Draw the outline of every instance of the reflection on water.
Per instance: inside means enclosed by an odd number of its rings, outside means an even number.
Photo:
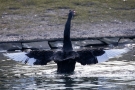
[[[57,74],[55,69],[56,65],[52,63],[46,66],[29,66],[20,64],[20,63],[13,62],[11,63],[15,65],[13,66],[7,67],[9,66],[1,66],[2,74],[0,78],[0,89],[4,90],[18,90],[23,89],[28,90],[39,89],[37,90],[56,89],[54,90],[61,89],[90,89],[91,87],[91,90],[135,90],[132,88],[135,88],[135,76],[134,71],[135,73],[134,67],[135,69],[135,63],[132,61],[115,61],[111,60],[106,63],[102,63],[95,65],[87,66],[83,66],[83,67],[79,64],[78,63],[74,74]],[[1,65],[2,64],[7,61],[2,61]]]
[[[0,90],[40,90],[53,89],[57,90],[62,89],[77,90],[81,89],[100,90],[134,90],[135,86],[135,49],[134,44],[126,44],[126,48],[124,47],[125,48],[118,47],[114,49],[107,49],[105,54],[99,57],[97,57],[100,62],[101,63],[96,64],[83,66],[78,63],[76,65],[75,72],[72,74],[57,74],[56,69],[56,65],[54,62],[50,62],[48,65],[44,66],[34,66],[24,64],[20,62],[17,62],[8,58],[3,55],[3,52],[0,53]],[[103,63],[102,59],[103,60],[105,61]]]

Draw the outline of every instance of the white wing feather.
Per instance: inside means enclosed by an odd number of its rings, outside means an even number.
[[[109,60],[107,59],[118,57],[125,53],[126,53],[131,49],[125,48],[123,49],[115,49],[105,50],[105,54],[102,55],[97,57],[98,61],[99,62],[103,62]]]
[[[29,58],[26,54],[28,53],[24,52],[17,52],[15,53],[4,53],[4,57],[5,56],[13,60],[23,62],[21,63],[25,63],[27,60],[27,64],[32,65],[33,65],[33,63],[37,60],[33,58]]]

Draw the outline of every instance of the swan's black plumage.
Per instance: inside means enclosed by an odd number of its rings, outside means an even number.
[[[32,51],[26,55],[30,58],[35,58],[37,60],[32,64],[37,65],[45,65],[52,60],[49,58],[54,55],[53,54],[54,52],[50,50],[47,51],[43,50],[42,51],[36,50],[37,51]]]
[[[61,51],[55,51],[51,50],[43,51],[32,51],[26,55],[31,58],[34,57],[36,60],[35,65],[46,65],[48,62],[53,61],[56,63],[57,63],[57,71],[61,73],[69,73],[74,71],[76,62],[78,62],[82,64],[83,65],[90,64],[94,64],[98,63],[98,61],[96,57],[97,56],[99,56],[105,53],[103,50],[91,50],[87,49],[78,51],[73,51],[72,42],[71,44],[70,35],[70,30],[71,20],[75,12],[71,10],[69,12],[67,21],[65,25],[64,34],[63,47]]]
[[[94,64],[98,63],[97,56],[101,56],[102,55],[105,53],[102,49],[88,50],[85,49],[77,52],[79,55],[79,59],[78,57],[77,62],[81,63],[81,65],[85,65]]]

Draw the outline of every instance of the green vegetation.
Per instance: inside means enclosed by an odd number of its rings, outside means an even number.
[[[130,21],[135,20],[135,0],[0,0],[0,15],[5,14],[3,13],[13,14],[17,14],[26,15],[32,12],[42,15],[46,10],[55,10],[56,12],[60,9],[73,9],[77,11],[76,19],[74,19],[78,22],[83,21],[97,22],[102,21],[109,21],[117,19],[120,20],[128,20]],[[59,19],[63,19],[63,16],[59,16],[58,15]],[[81,21],[78,21],[79,20]]]

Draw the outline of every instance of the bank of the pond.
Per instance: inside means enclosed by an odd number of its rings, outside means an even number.
[[[101,37],[107,37],[124,36],[135,36],[135,22],[122,22],[115,21],[111,22],[106,22],[108,23],[103,22],[92,24],[94,23],[82,23],[80,24],[72,23],[71,32],[71,38],[80,38]],[[10,29],[6,28],[1,30],[0,33],[0,41],[14,41],[27,40],[31,40],[52,39],[63,38],[64,24],[59,24],[61,25],[54,24],[50,25],[46,24],[46,22],[39,21],[35,23],[42,23],[42,25],[36,26],[32,26],[22,27],[17,29],[13,28]]]
[[[47,0],[17,0],[8,0],[6,1],[0,0],[0,42],[5,41],[14,41],[27,40],[52,39],[59,38],[63,38],[63,33],[65,24],[67,17],[68,12],[71,8],[72,9],[76,10],[76,14],[72,21],[71,34],[71,38],[81,38],[100,37],[104,37],[108,36],[112,37],[119,36],[135,36],[135,9],[134,0],[107,0],[103,1],[99,0],[75,0],[71,1],[67,0],[64,1],[60,0],[53,1]]]

